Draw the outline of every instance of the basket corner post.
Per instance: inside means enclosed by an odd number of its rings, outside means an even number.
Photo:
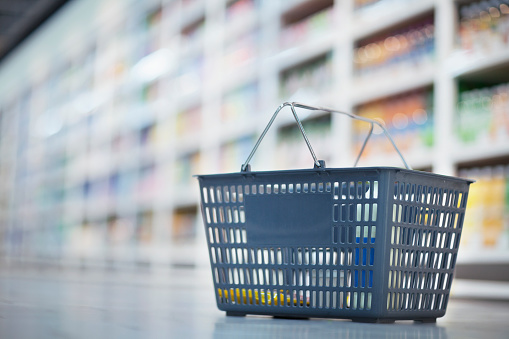
[[[396,179],[396,175],[394,171],[387,171],[383,170],[379,172],[378,203],[377,230],[377,244],[376,249],[379,254],[375,259],[374,273],[378,278],[376,285],[378,292],[373,294],[376,295],[376,307],[374,317],[376,323],[393,323],[397,319],[393,317],[388,317],[388,311],[387,302],[390,291],[388,284],[391,269],[390,262],[392,217],[393,191],[393,184]]]

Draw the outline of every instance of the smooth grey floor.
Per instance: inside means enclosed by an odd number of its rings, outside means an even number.
[[[210,274],[206,269],[185,269],[108,272],[99,270],[23,269],[0,266],[0,339],[79,338],[93,339],[101,338],[333,338],[509,338],[509,302],[472,301],[457,299],[450,299],[446,317],[438,319],[437,324],[419,324],[404,320],[393,324],[364,324],[343,320],[328,320],[324,319],[296,320],[274,319],[270,317],[249,316],[244,318],[228,317],[216,309]]]

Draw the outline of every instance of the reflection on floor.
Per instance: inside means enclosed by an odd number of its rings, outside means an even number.
[[[117,271],[17,268],[0,266],[0,339],[47,338],[187,338],[331,338],[509,338],[509,302],[496,302],[450,299],[446,317],[439,319],[437,324],[418,324],[407,320],[391,324],[364,324],[343,320],[318,319],[304,320],[274,319],[270,317],[251,316],[239,318],[226,316],[216,309],[210,273],[205,269],[181,269],[133,271]]]

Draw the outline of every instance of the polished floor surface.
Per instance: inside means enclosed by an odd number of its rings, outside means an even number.
[[[277,338],[499,338],[509,338],[509,302],[450,299],[446,316],[437,320],[437,324],[420,324],[402,320],[393,324],[365,324],[342,320],[319,319],[301,320],[274,319],[270,317],[250,316],[241,318],[227,317],[216,309],[210,275],[205,269],[189,269],[118,271],[16,268],[0,265],[0,339],[85,338],[89,339],[104,338]]]

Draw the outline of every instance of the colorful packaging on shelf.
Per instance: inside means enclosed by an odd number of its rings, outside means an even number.
[[[459,45],[462,49],[479,51],[485,53],[500,50],[509,46],[509,2],[505,0],[493,0],[491,1],[479,1],[460,7]]]
[[[300,90],[319,91],[328,88],[332,80],[332,60],[331,53],[328,53],[312,61],[287,70],[283,72],[280,77],[280,97],[287,99]]]
[[[220,167],[221,171],[226,173],[238,171],[239,164],[249,155],[253,141],[254,136],[246,136],[233,141],[228,142],[222,145],[220,151]]]
[[[230,3],[226,9],[226,16],[227,20],[236,20],[241,18],[257,9],[259,2],[258,0],[233,0],[235,1],[230,1]]]
[[[312,37],[318,36],[325,33],[330,30],[333,23],[333,11],[331,6],[325,9],[311,15],[295,23],[289,25],[283,29],[280,38],[280,46],[283,48],[289,48]]]
[[[226,69],[230,68],[232,73],[236,73],[235,68],[243,66],[256,59],[258,53],[260,37],[260,31],[257,29],[242,34],[233,41],[232,41],[225,46],[223,57],[224,67]]]
[[[277,157],[275,160],[278,168],[308,168],[310,162],[306,144],[302,142],[302,136],[300,131],[296,124],[282,127],[278,132],[277,149],[276,153]],[[304,121],[303,124],[307,135],[316,149],[330,149],[331,141],[331,116],[329,114]],[[320,154],[321,158],[327,162],[328,158],[327,154]]]
[[[477,249],[505,249],[509,248],[509,167],[497,166],[493,167],[477,168],[461,171],[460,176],[476,180],[476,184],[471,186],[467,206],[467,211],[465,215],[462,238],[462,245],[464,248]]]
[[[238,87],[226,94],[223,98],[221,109],[221,117],[223,121],[231,121],[246,117],[255,112],[258,104],[258,87],[257,83],[249,83],[249,84]]]
[[[366,76],[381,70],[387,70],[419,65],[428,62],[432,59],[434,52],[434,26],[433,17],[417,23],[402,30],[395,31],[388,34],[361,41],[354,52],[355,71],[360,76]]]
[[[431,147],[433,144],[433,93],[429,90],[421,90],[383,99],[361,105],[357,109],[357,114],[369,118],[383,121],[386,127],[396,143],[403,152],[410,150],[414,151]],[[375,129],[370,141],[366,146],[363,154],[367,156],[377,154],[392,154],[393,150],[391,144],[387,142],[379,130]],[[359,152],[368,132],[369,126],[365,122],[354,121],[354,142],[355,152]]]
[[[193,107],[193,108],[179,112],[176,117],[175,126],[177,136],[185,136],[191,134],[195,134],[201,128],[202,122],[201,107]]]
[[[505,142],[509,140],[509,83],[494,86],[460,91],[457,112],[457,134],[460,140],[465,143],[470,142],[486,141]]]

